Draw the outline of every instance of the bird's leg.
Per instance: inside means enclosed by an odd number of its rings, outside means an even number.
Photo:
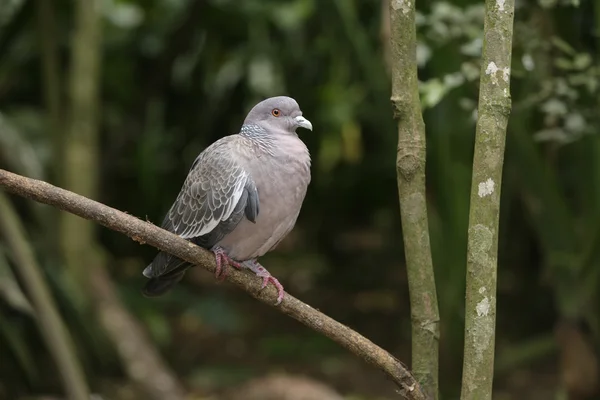
[[[255,273],[259,277],[263,278],[263,282],[261,288],[261,290],[265,288],[270,281],[274,285],[278,292],[277,302],[274,304],[279,305],[284,297],[284,289],[280,282],[274,277],[270,274],[268,270],[258,263],[259,262],[255,259],[244,261],[241,265],[244,267],[249,269]]]
[[[211,250],[215,256],[216,267],[215,276],[221,280],[225,278],[227,274],[227,270],[226,268],[228,264],[236,268],[241,269],[242,265],[238,262],[229,257],[226,253],[224,249],[219,246],[214,246]]]

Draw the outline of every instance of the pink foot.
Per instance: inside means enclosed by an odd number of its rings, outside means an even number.
[[[284,295],[284,289],[280,282],[268,272],[266,268],[265,268],[255,260],[249,260],[242,263],[241,266],[249,269],[255,273],[258,276],[263,278],[263,282],[261,286],[262,291],[268,284],[270,282],[274,285],[278,292],[277,303],[276,301],[275,305],[279,305],[283,299]]]
[[[211,250],[215,256],[216,268],[215,275],[217,279],[222,280],[227,276],[227,265],[230,265],[238,269],[242,269],[242,265],[238,262],[229,257],[221,247],[217,246]]]

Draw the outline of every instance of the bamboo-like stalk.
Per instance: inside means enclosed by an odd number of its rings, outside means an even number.
[[[60,317],[53,299],[41,273],[24,229],[21,224],[13,207],[5,194],[0,191],[0,232],[8,244],[10,248],[20,276],[34,307],[36,319],[42,336],[46,342],[47,348],[54,358],[64,385],[69,400],[86,400],[90,398],[83,371],[76,357],[71,338]]]
[[[494,369],[497,257],[501,184],[507,126],[511,108],[510,85],[510,75],[514,10],[514,0],[486,0],[483,47],[477,124],[473,166],[469,222],[467,260],[466,288],[465,337],[461,400],[491,400]]]
[[[410,297],[412,324],[412,365],[413,373],[430,398],[438,399],[438,360],[439,316],[436,289],[431,254],[426,201],[425,169],[426,159],[426,139],[418,89],[416,47],[415,2],[407,0],[390,0],[392,94],[391,98],[398,127],[397,178]]]

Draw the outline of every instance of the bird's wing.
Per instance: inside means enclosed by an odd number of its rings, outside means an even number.
[[[177,198],[163,221],[162,227],[186,239],[197,238],[210,233],[220,224],[229,219],[235,209],[243,209],[247,218],[253,221],[258,213],[258,193],[250,175],[245,170],[235,159],[235,153],[223,142],[218,141],[199,155],[192,166],[189,173]],[[242,199],[246,204],[239,204]]]

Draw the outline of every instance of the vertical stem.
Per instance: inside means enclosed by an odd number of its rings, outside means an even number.
[[[15,211],[4,193],[0,191],[0,232],[10,247],[19,274],[35,309],[36,320],[43,338],[58,367],[69,400],[88,400],[90,397],[84,374],[75,354],[70,336],[61,319],[53,299],[41,273],[28,239]]]
[[[511,108],[510,87],[510,75],[514,9],[514,0],[486,0],[486,4],[478,115],[474,155],[470,207],[467,257],[465,342],[461,400],[482,400],[491,399],[494,368],[497,256],[501,183],[507,126]]]
[[[91,309],[96,312],[100,322],[113,343],[130,378],[145,390],[147,400],[181,400],[185,398],[185,390],[175,375],[163,361],[158,351],[146,337],[144,330],[122,304],[106,270],[104,253],[96,240],[93,223],[68,213],[61,213],[61,247],[72,283],[72,288],[83,309]],[[66,188],[91,198],[97,198],[99,167],[99,94],[102,40],[101,19],[102,0],[76,0],[75,29],[72,36],[72,55],[69,88],[70,97],[69,124],[66,135],[63,139],[64,153],[63,180]]]
[[[391,72],[391,48],[390,50],[391,41],[390,34],[391,36],[390,17],[390,0],[381,0],[381,25],[379,34],[383,50],[384,65],[388,74],[392,73]]]
[[[63,128],[61,125],[62,116],[61,97],[61,79],[57,48],[57,36],[56,21],[53,2],[50,0],[37,0],[37,13],[39,32],[38,32],[42,61],[43,85],[45,100],[47,119],[49,128],[49,132],[52,137],[53,149],[53,164],[58,167],[61,164],[62,156],[62,136]],[[61,171],[54,171],[56,176],[60,176]]]
[[[63,166],[59,169],[63,174],[61,180],[66,188],[91,198],[96,198],[98,177],[98,115],[99,101],[98,97],[100,73],[101,36],[100,0],[76,0],[75,5],[75,27],[71,35],[72,39],[71,66],[69,77],[69,110],[67,130],[63,138]],[[61,212],[60,239],[62,253],[71,278],[74,292],[78,294],[79,301],[85,303],[85,284],[87,280],[87,260],[94,251],[94,225],[73,215]]]
[[[397,179],[410,295],[412,326],[412,371],[430,398],[438,399],[438,358],[439,316],[434,274],[431,255],[427,213],[425,176],[426,146],[425,128],[422,116],[418,89],[416,47],[415,2],[408,0],[390,0],[392,92],[391,100],[398,126]]]

